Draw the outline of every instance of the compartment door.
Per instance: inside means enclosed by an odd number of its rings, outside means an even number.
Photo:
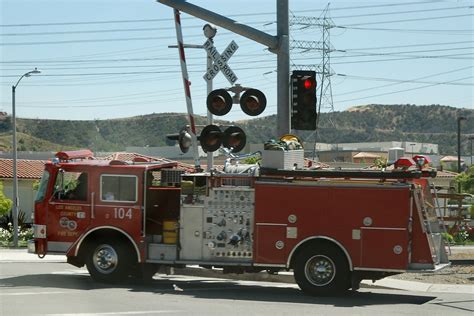
[[[363,227],[361,229],[361,267],[364,268],[406,270],[408,266],[409,259],[409,237],[408,230],[404,228]]]
[[[255,262],[259,264],[285,264],[288,251],[288,247],[286,243],[286,232],[287,224],[280,224],[256,223],[255,254]]]

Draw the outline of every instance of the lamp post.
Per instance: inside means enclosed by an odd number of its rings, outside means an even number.
[[[24,74],[19,78],[15,85],[12,86],[12,127],[13,157],[13,237],[14,247],[18,247],[18,217],[19,213],[18,208],[18,186],[17,163],[17,152],[16,129],[16,118],[15,97],[16,89],[21,80],[25,77],[29,77],[33,74],[38,74],[41,72],[35,68],[35,69]]]
[[[458,173],[461,173],[461,121],[466,119],[467,118],[461,116],[457,118],[457,152],[458,156],[457,163],[457,169]],[[460,194],[461,190],[461,185],[462,184],[458,183],[458,191]]]
[[[473,164],[473,144],[474,136],[470,136],[472,137],[469,137],[470,143],[470,166],[474,165]]]
[[[417,144],[414,143],[412,143],[410,144],[411,148],[411,156],[413,159],[414,153],[414,146]]]
[[[458,166],[457,170],[459,174],[461,171],[461,121],[466,120],[466,118],[461,116],[457,118],[457,148],[458,158],[457,163],[458,161]]]

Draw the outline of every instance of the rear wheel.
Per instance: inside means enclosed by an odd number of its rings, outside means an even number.
[[[92,278],[97,281],[102,282],[117,282],[125,280],[128,274],[132,262],[131,262],[130,258],[132,254],[126,250],[129,248],[125,244],[118,241],[114,242],[99,241],[91,246],[88,250],[86,256],[86,266]]]
[[[350,284],[350,272],[346,259],[340,250],[334,247],[313,245],[305,248],[300,252],[296,258],[294,269],[294,276],[297,283],[302,290],[307,293],[313,295],[328,295],[347,290]]]

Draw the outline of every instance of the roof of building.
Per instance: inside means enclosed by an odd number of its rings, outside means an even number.
[[[459,173],[451,171],[445,170],[438,170],[437,173],[437,178],[455,178],[458,174]]]
[[[445,162],[456,162],[458,161],[458,157],[454,156],[446,156],[442,158],[441,157],[440,161]],[[465,160],[461,158],[461,161],[463,161]]]
[[[42,175],[46,161],[40,160],[26,160],[18,159],[17,162],[18,178],[23,179],[40,179]],[[13,178],[13,159],[0,159],[0,178]]]
[[[353,156],[353,158],[380,158],[381,156],[377,154],[365,152],[359,152],[359,153]]]

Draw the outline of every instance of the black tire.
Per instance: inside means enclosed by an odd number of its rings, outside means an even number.
[[[144,263],[140,263],[142,264],[136,264],[134,267],[134,272],[132,276],[136,281],[145,282],[150,282],[153,280],[153,276],[158,272],[160,266],[156,264]]]
[[[300,251],[295,259],[294,270],[294,275],[297,285],[307,294],[320,296],[325,295],[330,295],[342,292],[346,290],[350,287],[350,272],[346,257],[340,250],[335,247],[324,245],[309,245]]]
[[[95,281],[109,283],[123,282],[131,271],[132,261],[130,258],[132,258],[135,252],[130,252],[130,247],[125,242],[115,241],[111,242],[102,240],[90,245],[86,253],[86,266],[91,276]]]

